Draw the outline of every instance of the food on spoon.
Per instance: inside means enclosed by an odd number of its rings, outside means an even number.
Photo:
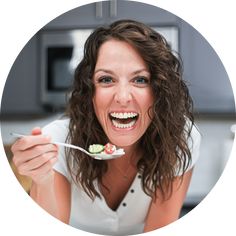
[[[107,154],[113,154],[116,150],[116,146],[110,143],[107,143],[104,148],[104,152]]]
[[[98,144],[92,144],[94,145],[90,145],[89,148],[89,152],[92,154],[97,154],[101,153],[104,149],[104,145]]]
[[[89,146],[89,152],[92,154],[101,154],[101,153],[110,155],[114,153],[116,150],[117,152],[116,146],[110,143],[107,143],[105,146],[100,144],[93,144]]]

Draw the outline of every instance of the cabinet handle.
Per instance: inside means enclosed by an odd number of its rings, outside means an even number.
[[[96,18],[102,18],[103,17],[102,2],[96,2]]]
[[[110,0],[110,17],[116,17],[117,15],[117,0]]]

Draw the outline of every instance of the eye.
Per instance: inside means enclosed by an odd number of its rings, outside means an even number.
[[[113,82],[113,78],[109,76],[103,76],[99,78],[98,78],[97,82],[103,84],[111,84]]]
[[[133,80],[134,83],[139,86],[143,86],[141,87],[148,85],[150,81],[149,80],[147,77],[143,76],[137,76],[139,77],[135,77]]]

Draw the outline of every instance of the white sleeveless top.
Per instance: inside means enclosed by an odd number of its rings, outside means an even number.
[[[97,182],[95,182],[95,186],[102,197],[100,200],[97,196],[93,202],[80,186],[75,185],[68,172],[66,162],[65,155],[63,147],[59,147],[59,157],[57,162],[54,166],[54,169],[66,177],[71,184],[71,200],[70,225],[81,230],[97,234],[108,235],[130,235],[143,233],[143,230],[146,216],[152,199],[143,192],[141,185],[141,176],[137,174],[126,195],[116,211],[110,209],[98,188]],[[43,128],[43,134],[47,134],[51,136],[53,141],[64,142],[68,133],[69,118],[64,120],[56,120]],[[191,135],[193,141],[189,140],[189,144],[192,152],[192,162],[189,169],[193,167],[197,160],[199,155],[200,139],[200,134],[194,126]]]

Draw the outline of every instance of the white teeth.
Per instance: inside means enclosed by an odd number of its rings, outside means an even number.
[[[132,120],[128,123],[127,124],[128,119],[126,122],[121,121],[123,118],[123,120],[131,118],[134,118],[138,116],[138,113],[132,112],[113,112],[109,114],[111,115],[110,116],[115,119],[111,119],[113,125],[117,128],[123,129],[130,128],[136,123],[136,120]],[[117,120],[118,119],[120,120]]]
[[[132,118],[136,117],[138,114],[133,112],[125,113],[118,113],[112,112],[114,113],[110,113],[111,116],[115,118],[123,119]]]
[[[119,123],[115,120],[112,120],[113,125],[117,128],[125,129],[126,128],[130,128],[134,125],[136,121],[132,121],[129,123],[125,124]]]

